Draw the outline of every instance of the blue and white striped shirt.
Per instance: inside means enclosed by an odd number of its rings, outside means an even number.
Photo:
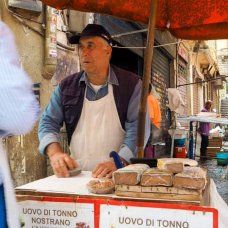
[[[0,20],[0,138],[5,137],[11,135],[17,135],[24,134],[30,131],[38,117],[40,112],[38,102],[37,102],[32,90],[32,83],[31,81],[23,69],[21,69],[19,58],[15,44],[13,35],[9,28],[2,22]],[[0,185],[2,182],[2,178],[0,173]]]

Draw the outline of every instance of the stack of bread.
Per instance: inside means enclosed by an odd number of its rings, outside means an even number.
[[[167,199],[167,194],[172,194],[168,197],[172,198],[176,195],[179,194],[176,198],[181,200],[184,199],[189,199],[189,195],[192,195],[191,199],[195,200],[201,198],[202,189],[204,191],[207,181],[207,174],[205,170],[197,166],[198,165],[197,161],[184,158],[162,158],[157,160],[157,167],[151,168],[146,164],[131,164],[123,168],[116,170],[113,174],[113,179],[104,178],[100,179],[97,178],[90,181],[87,185],[89,192],[97,194],[111,194],[115,189],[115,194],[119,196],[129,196],[129,192],[133,193],[132,196],[139,197],[147,197],[151,198],[156,197],[163,197],[163,199]]]
[[[205,188],[207,180],[206,175],[206,171],[199,167],[197,167],[198,163],[194,160],[182,158],[163,158],[158,160],[156,168],[149,168],[149,166],[145,164],[132,164],[123,168],[119,169],[113,173],[113,180],[115,185],[128,185],[133,186],[131,185],[148,186],[162,186],[187,189],[202,190]]]

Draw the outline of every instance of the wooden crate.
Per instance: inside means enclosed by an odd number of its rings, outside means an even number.
[[[222,145],[222,141],[224,140],[220,137],[216,137],[218,138],[213,138],[209,139],[209,142],[208,147],[220,147],[221,149]]]
[[[137,185],[136,186],[120,185],[116,185],[115,190],[115,194],[118,196],[126,197],[150,199],[150,200],[167,202],[170,203],[175,202],[181,204],[193,204],[197,205],[208,206],[209,204],[209,189],[210,181],[208,178],[207,184],[204,190],[199,190],[183,189],[172,187],[155,186],[149,187],[145,187]]]
[[[210,157],[216,157],[216,153],[220,151],[221,151],[221,147],[207,147],[207,156]]]

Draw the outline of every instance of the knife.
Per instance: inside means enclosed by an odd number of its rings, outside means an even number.
[[[117,152],[113,151],[111,152],[110,152],[109,156],[113,158],[116,168],[119,169],[124,167],[120,157]]]

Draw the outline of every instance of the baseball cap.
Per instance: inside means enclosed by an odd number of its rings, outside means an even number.
[[[68,38],[69,43],[72,44],[78,44],[81,37],[85,37],[98,36],[102,38],[107,41],[110,46],[112,46],[112,40],[111,36],[107,30],[101,25],[97,24],[88,24],[83,30],[81,33],[76,34],[69,37]]]

